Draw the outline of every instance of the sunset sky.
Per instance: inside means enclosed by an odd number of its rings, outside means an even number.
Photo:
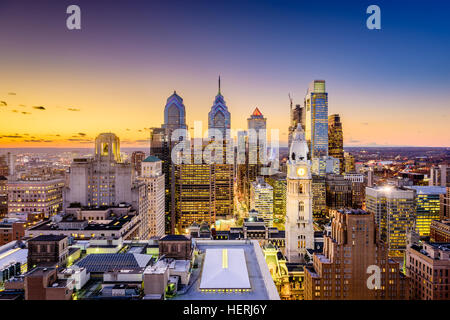
[[[223,95],[231,113],[232,129],[247,128],[246,120],[257,106],[268,120],[268,129],[279,128],[281,140],[286,141],[289,122],[289,93],[294,97],[294,103],[302,104],[309,82],[315,79],[325,79],[329,96],[329,114],[339,113],[343,122],[345,146],[450,146],[450,25],[447,17],[450,5],[442,1],[247,1],[44,1],[0,0],[0,142],[0,147],[77,147],[91,145],[96,135],[102,132],[116,132],[124,146],[147,146],[148,128],[162,125],[165,101],[175,89],[184,100],[188,124],[191,128],[196,120],[207,126],[207,116],[217,92],[217,77],[221,74]],[[69,31],[66,27],[66,7],[74,3],[81,7],[82,30]],[[367,30],[366,25],[366,9],[372,3],[381,7],[381,30]]]

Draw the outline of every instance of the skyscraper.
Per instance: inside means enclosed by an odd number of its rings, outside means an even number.
[[[306,108],[305,125],[305,137],[310,149],[310,159],[328,155],[328,95],[326,91],[324,80],[315,80],[310,83],[304,102],[304,107]]]
[[[273,218],[273,187],[269,184],[265,182],[263,177],[257,177],[256,181],[252,182],[251,187],[250,205],[251,209],[258,211],[258,215],[267,223],[272,226]]]
[[[373,214],[360,210],[341,210],[334,212],[331,228],[331,233],[325,235],[323,253],[313,253],[313,266],[305,266],[305,300],[351,300],[382,299],[399,300],[408,298],[407,285],[407,280],[400,272],[398,263],[389,259],[386,245],[378,238]],[[376,283],[372,290],[368,285],[370,273],[368,268],[378,267],[380,274],[380,283],[378,287]]]
[[[248,174],[249,184],[255,181],[257,176],[262,175],[261,169],[265,163],[261,159],[265,159],[267,151],[266,136],[266,123],[267,119],[263,115],[257,107],[255,109],[249,118],[247,119],[248,129]]]
[[[231,120],[231,116],[226,105],[224,98],[221,93],[221,85],[220,78],[219,76],[218,89],[218,93],[208,115],[208,130],[220,130],[222,137],[222,149],[223,159],[222,163],[214,163],[212,170],[215,172],[213,177],[214,181],[215,207],[214,211],[217,219],[227,219],[231,218],[233,213],[234,197],[233,176],[234,178],[234,152],[232,148],[228,153],[227,147],[233,142],[228,139],[227,135],[230,128]],[[217,139],[214,133],[210,132],[209,137],[212,139]]]
[[[145,153],[141,151],[134,151],[132,154],[131,159],[131,163],[133,166],[135,172],[139,175],[141,174],[141,164],[142,162],[146,157]]]
[[[284,222],[286,214],[286,185],[287,181],[286,178],[286,174],[281,172],[276,174],[272,175],[266,177],[266,182],[272,186],[273,190],[273,208],[274,222]]]
[[[150,156],[142,161],[141,173],[140,176],[146,183],[148,190],[148,213],[149,233],[149,237],[162,237],[165,233],[165,178],[162,172],[162,161],[154,156]]]
[[[450,187],[450,166],[446,164],[442,164],[440,165],[431,167],[430,172],[430,178],[429,185],[432,186],[437,186]]]
[[[344,153],[344,172],[347,173],[352,173],[356,172],[355,169],[355,159],[353,155],[349,153],[345,152],[347,153]]]
[[[214,129],[219,130],[222,134],[222,140],[224,141],[226,138],[226,130],[230,128],[231,120],[231,116],[226,105],[224,98],[221,93],[221,87],[220,78],[219,76],[218,89],[218,93],[215,98],[213,105],[208,115],[208,129]],[[214,136],[214,134],[211,135]]]
[[[329,156],[339,159],[340,163],[340,173],[344,173],[344,159],[343,138],[343,134],[342,125],[339,114],[334,114],[329,116],[328,121],[328,152]]]
[[[75,158],[70,166],[69,187],[66,191],[66,206],[71,203],[79,203],[84,206],[108,206],[117,205],[121,202],[126,202],[131,203],[132,181],[133,177],[131,164],[122,162],[120,154],[120,140],[114,133],[100,133],[95,140],[95,154],[94,158]]]
[[[287,165],[287,194],[285,231],[286,233],[286,255],[289,262],[299,262],[303,260],[307,249],[312,249],[314,246],[314,235],[312,209],[312,187],[311,166],[310,162],[307,158],[308,154],[308,147],[305,139],[304,132],[300,124],[298,124],[294,136],[289,152],[289,159]]]
[[[171,131],[178,129],[187,129],[186,122],[186,116],[185,107],[183,103],[183,99],[175,92],[170,96],[167,99],[164,111],[164,124],[161,126],[165,129]]]
[[[172,133],[178,129],[188,129],[186,122],[186,112],[182,97],[175,92],[167,98],[164,110],[164,122],[160,128],[152,128],[150,132],[150,154],[162,160],[162,169],[165,179],[165,213],[166,217],[165,222],[166,233],[175,233],[175,218],[176,214],[175,195],[175,168],[171,158],[171,152],[173,147],[182,137],[176,141],[172,141]]]
[[[372,188],[366,187],[366,210],[374,214],[380,235],[380,239],[387,243],[389,250],[389,255],[394,257],[397,256],[402,256],[406,248],[406,238],[408,231],[412,230],[416,217],[414,198],[414,191],[409,189],[389,187],[374,187]]]
[[[176,198],[176,230],[180,233],[186,233],[186,229],[192,224],[205,222],[210,226],[214,224],[216,220],[215,189],[214,179],[215,171],[214,173],[215,166],[208,164],[181,164],[175,166],[175,190],[174,195]]]
[[[416,231],[421,236],[430,236],[430,225],[433,220],[439,220],[440,216],[440,195],[444,195],[446,191],[446,187],[432,186],[408,186],[405,188],[414,190],[415,201],[416,211],[416,217],[415,221]]]

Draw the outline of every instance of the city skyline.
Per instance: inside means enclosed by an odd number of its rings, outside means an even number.
[[[382,30],[370,31],[365,26],[365,5],[351,1],[344,4],[325,3],[333,17],[320,10],[321,6],[310,3],[286,3],[269,14],[272,3],[243,4],[239,11],[235,2],[206,6],[195,3],[190,6],[175,2],[150,4],[135,0],[134,6],[125,6],[124,2],[110,3],[79,1],[82,13],[82,30],[70,31],[65,28],[67,0],[57,4],[24,2],[1,4],[0,17],[0,35],[5,42],[0,65],[4,76],[0,80],[1,121],[0,148],[55,147],[92,147],[95,136],[102,132],[113,132],[119,136],[124,147],[148,147],[149,127],[159,127],[164,121],[164,107],[166,100],[175,90],[183,99],[186,109],[186,122],[191,131],[195,121],[202,121],[206,131],[209,112],[217,91],[217,79],[220,74],[222,81],[221,91],[230,112],[232,129],[247,129],[246,120],[257,106],[267,119],[267,129],[280,129],[280,146],[287,146],[289,118],[289,92],[293,97],[293,103],[302,105],[309,83],[314,80],[326,80],[329,97],[328,115],[339,114],[343,125],[344,146],[408,146],[449,147],[448,112],[449,67],[445,60],[450,47],[445,40],[450,31],[445,22],[444,10],[429,5],[426,17],[422,17],[418,6],[403,7],[399,4],[378,1],[383,13]],[[209,18],[218,13],[233,19],[233,25],[217,19],[211,24]],[[415,34],[410,39],[404,34]]]

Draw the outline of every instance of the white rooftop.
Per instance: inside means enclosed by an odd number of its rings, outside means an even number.
[[[203,266],[200,285],[200,289],[251,289],[244,250],[240,248],[230,248],[216,249],[211,248],[206,250],[205,258]]]

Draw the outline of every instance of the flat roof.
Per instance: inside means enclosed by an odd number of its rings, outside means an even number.
[[[251,288],[245,257],[244,250],[240,248],[223,248],[221,249],[206,249],[205,259],[203,267],[200,285],[200,289],[249,289]]]
[[[268,299],[280,300],[279,296],[258,241],[254,240],[210,240],[194,239],[193,241],[199,252],[195,259],[199,267],[194,269],[193,267],[188,286],[179,289],[179,294],[170,299],[177,300],[270,300]],[[204,264],[206,256],[207,249],[242,249],[245,256],[245,263],[249,280],[252,289],[218,289],[200,289],[200,285],[202,274],[204,270]],[[243,292],[236,292],[236,290],[250,290]],[[224,290],[231,290],[227,292]]]

